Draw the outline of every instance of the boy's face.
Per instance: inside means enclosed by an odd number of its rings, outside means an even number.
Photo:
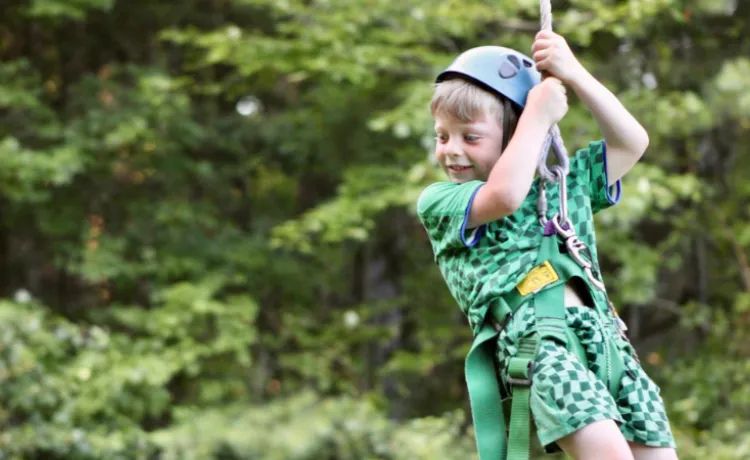
[[[482,118],[467,123],[458,120],[436,117],[435,121],[436,141],[435,155],[439,164],[452,182],[462,183],[474,180],[486,181],[492,169],[502,152],[502,145],[503,135],[502,128],[493,116],[485,114]]]

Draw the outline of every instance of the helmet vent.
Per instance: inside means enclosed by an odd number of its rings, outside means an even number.
[[[523,60],[523,63],[526,68],[529,68],[533,66],[533,65],[530,61],[526,60]]]
[[[516,56],[510,55],[507,58],[516,68],[520,70],[521,66],[521,65],[518,58]]]
[[[498,72],[499,76],[504,79],[508,79],[513,77],[517,74],[519,69],[515,67],[507,61],[503,61],[500,66]]]

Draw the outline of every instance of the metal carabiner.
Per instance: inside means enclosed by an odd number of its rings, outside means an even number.
[[[553,216],[551,220],[556,231],[559,236],[566,240],[572,236],[576,236],[575,230],[572,223],[569,219],[565,218],[565,222],[562,224],[560,223],[561,215],[558,213]]]
[[[543,179],[541,179],[538,185],[538,189],[539,193],[537,200],[537,210],[539,221],[542,227],[546,227],[548,219],[547,220],[548,203],[546,195],[546,181]]]
[[[577,235],[574,226],[568,217],[567,200],[567,187],[566,180],[567,171],[561,166],[555,165],[550,168],[550,172],[553,172],[559,182],[559,200],[560,202],[559,211],[550,219],[556,232],[564,241],[569,254],[578,265],[582,268],[590,282],[597,288],[606,293],[606,288],[601,280],[596,278],[592,270],[594,262],[593,260],[588,260],[583,256],[583,252],[588,249],[586,245]],[[544,228],[547,224],[546,214],[548,204],[545,190],[546,180],[542,177],[539,184],[539,194],[537,202],[537,209],[539,220]]]
[[[589,279],[589,281],[597,287],[601,291],[606,293],[606,287],[603,283],[603,282],[597,279],[594,275],[590,267],[589,268],[585,268],[584,271]]]
[[[559,195],[560,207],[559,212],[564,222],[568,222],[567,197],[567,185],[565,175],[566,174],[562,167],[557,165],[553,166],[553,172],[557,175],[559,184]]]
[[[585,269],[592,269],[592,263],[583,257],[582,252],[587,249],[585,243],[579,239],[577,235],[573,234],[569,238],[565,240],[565,243],[569,253],[580,266]]]

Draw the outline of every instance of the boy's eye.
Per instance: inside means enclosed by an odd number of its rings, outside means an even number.
[[[443,135],[437,135],[436,138],[436,140],[442,143],[446,142],[447,140],[447,136]]]
[[[470,135],[465,135],[464,137],[467,142],[475,142],[479,140],[479,136],[468,134]]]

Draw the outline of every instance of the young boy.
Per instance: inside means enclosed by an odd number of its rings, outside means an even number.
[[[417,211],[430,239],[437,263],[450,290],[474,330],[475,342],[467,361],[467,375],[478,448],[481,459],[506,457],[504,420],[499,396],[512,397],[509,459],[528,456],[528,411],[529,405],[538,439],[548,452],[561,449],[575,459],[677,459],[676,448],[658,386],[643,372],[603,288],[596,252],[593,214],[619,202],[620,180],[642,156],[648,144],[648,134],[615,97],[579,63],[562,37],[546,30],[537,35],[533,48],[533,62],[524,55],[502,47],[479,47],[463,53],[440,75],[431,106],[437,136],[435,158],[451,181],[435,183],[422,192]],[[563,184],[546,184],[534,175],[548,131],[567,113],[566,86],[573,89],[595,118],[605,138],[575,153]],[[549,215],[538,211],[537,200],[543,191],[549,200]],[[490,345],[498,374],[481,357]],[[567,192],[567,215],[554,215],[560,207],[560,194]],[[539,71],[548,76],[541,82]]]

